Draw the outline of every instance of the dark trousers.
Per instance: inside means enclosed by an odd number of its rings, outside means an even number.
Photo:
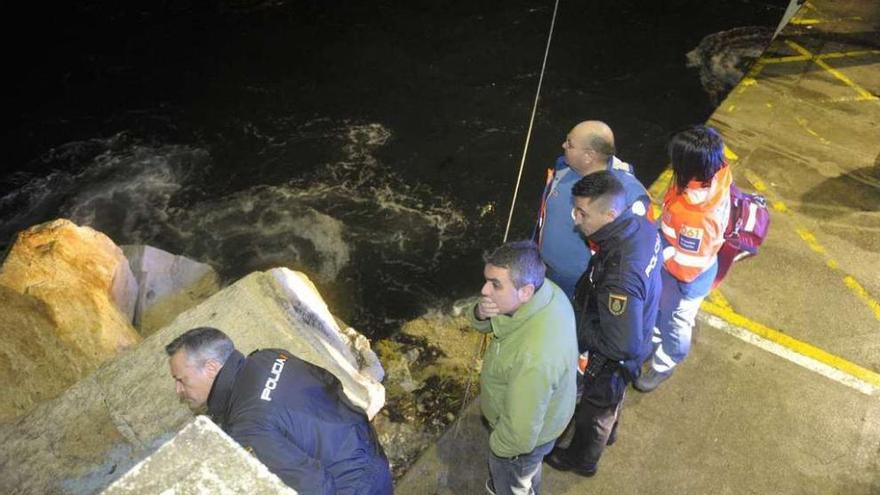
[[[610,438],[616,437],[616,431],[625,394],[625,389],[617,401],[600,405],[591,402],[587,396],[583,397],[575,412],[575,429],[574,436],[568,450],[571,459],[584,467],[595,467],[599,460]]]

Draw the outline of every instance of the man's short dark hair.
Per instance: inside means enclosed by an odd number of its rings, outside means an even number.
[[[675,134],[671,139],[668,146],[668,152],[675,178],[675,183],[679,192],[685,190],[690,181],[696,180],[702,183],[704,187],[709,186],[716,173],[725,165],[724,154],[724,144],[721,136],[715,129],[704,125],[696,125],[688,128]]]
[[[603,170],[586,175],[573,185],[572,190],[572,195],[576,197],[588,198],[592,200],[601,199],[609,209],[614,208],[618,214],[622,213],[626,208],[626,197],[624,188],[621,182],[609,171]]]
[[[234,350],[234,345],[231,339],[224,333],[216,328],[208,327],[196,327],[185,332],[166,345],[165,352],[170,357],[182,349],[186,351],[188,360],[201,368],[210,358],[223,365]]]
[[[495,266],[509,270],[514,287],[519,289],[531,283],[537,291],[543,285],[546,268],[541,258],[536,244],[528,240],[522,240],[505,243],[484,257],[484,261]]]

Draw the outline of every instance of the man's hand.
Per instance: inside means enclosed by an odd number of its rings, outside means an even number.
[[[500,313],[498,305],[490,299],[484,296],[480,298],[479,302],[475,308],[475,316],[480,320],[486,320],[492,317],[496,316]]]

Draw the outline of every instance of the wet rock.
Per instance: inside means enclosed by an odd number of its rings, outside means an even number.
[[[178,314],[196,305],[220,289],[218,275],[211,266],[146,245],[125,245],[121,247],[129,263],[138,285],[138,290],[133,322],[143,336],[149,335],[172,321]]]
[[[713,105],[717,106],[744,76],[755,60],[760,57],[772,40],[775,29],[761,26],[747,26],[719,32],[704,37],[696,48],[686,54],[687,66],[699,68],[701,84],[708,95]]]
[[[460,314],[460,310],[454,309],[444,313],[433,312],[405,324],[400,333],[388,340],[378,342],[375,347],[388,371],[385,382],[388,404],[373,423],[388,456],[394,477],[398,480],[419,456],[453,423],[465,404],[478,393],[479,386],[477,377],[481,361],[479,351],[482,336],[470,328],[466,318]],[[467,306],[470,301],[464,301],[461,306]]]
[[[136,295],[136,283],[122,251],[106,236],[88,227],[79,227],[67,220],[56,220],[27,229],[19,234],[0,270],[0,286],[4,287],[0,301],[0,392],[5,399],[0,406],[0,421],[7,421],[27,411],[37,403],[55,396],[106,361],[140,341],[140,336],[130,324]]]
[[[156,332],[131,351],[106,364],[55,399],[44,403],[13,424],[0,425],[0,494],[60,493],[65,494],[91,494],[103,489],[163,443],[193,417],[191,411],[177,401],[163,346],[185,331],[196,326],[215,326],[230,335],[239,350],[247,354],[258,348],[284,348],[304,359],[328,370],[339,378],[350,402],[364,408],[371,417],[384,405],[384,389],[381,384],[382,369],[367,340],[352,329],[338,325],[308,278],[299,273],[280,268],[251,274],[177,317],[172,323]]]
[[[150,494],[168,493],[200,495],[223,494],[283,494],[296,495],[296,491],[287,486],[252,455],[244,449],[205,416],[199,416],[187,425],[168,442],[101,493],[105,495]]]

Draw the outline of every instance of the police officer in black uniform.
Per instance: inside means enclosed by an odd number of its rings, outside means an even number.
[[[657,313],[661,288],[658,264],[662,262],[660,249],[661,243],[656,226],[644,217],[637,216],[627,209],[623,186],[610,172],[604,171],[585,176],[573,186],[574,206],[571,214],[575,224],[595,252],[586,271],[578,282],[574,300],[577,323],[579,351],[588,357],[583,372],[583,393],[575,413],[575,431],[573,440],[567,449],[557,448],[545,459],[553,468],[589,477],[597,473],[598,463],[605,446],[615,442],[619,416],[627,385],[639,377],[641,365],[652,351],[651,336]]]
[[[390,495],[393,491],[389,464],[375,433],[364,412],[350,405],[343,395],[338,379],[327,371],[297,358],[287,351],[276,349],[257,350],[246,357],[235,348],[230,338],[219,330],[207,326],[188,330],[165,347],[178,395],[194,409],[207,408],[211,416],[227,434],[252,453],[285,483],[300,493],[322,495]]]

